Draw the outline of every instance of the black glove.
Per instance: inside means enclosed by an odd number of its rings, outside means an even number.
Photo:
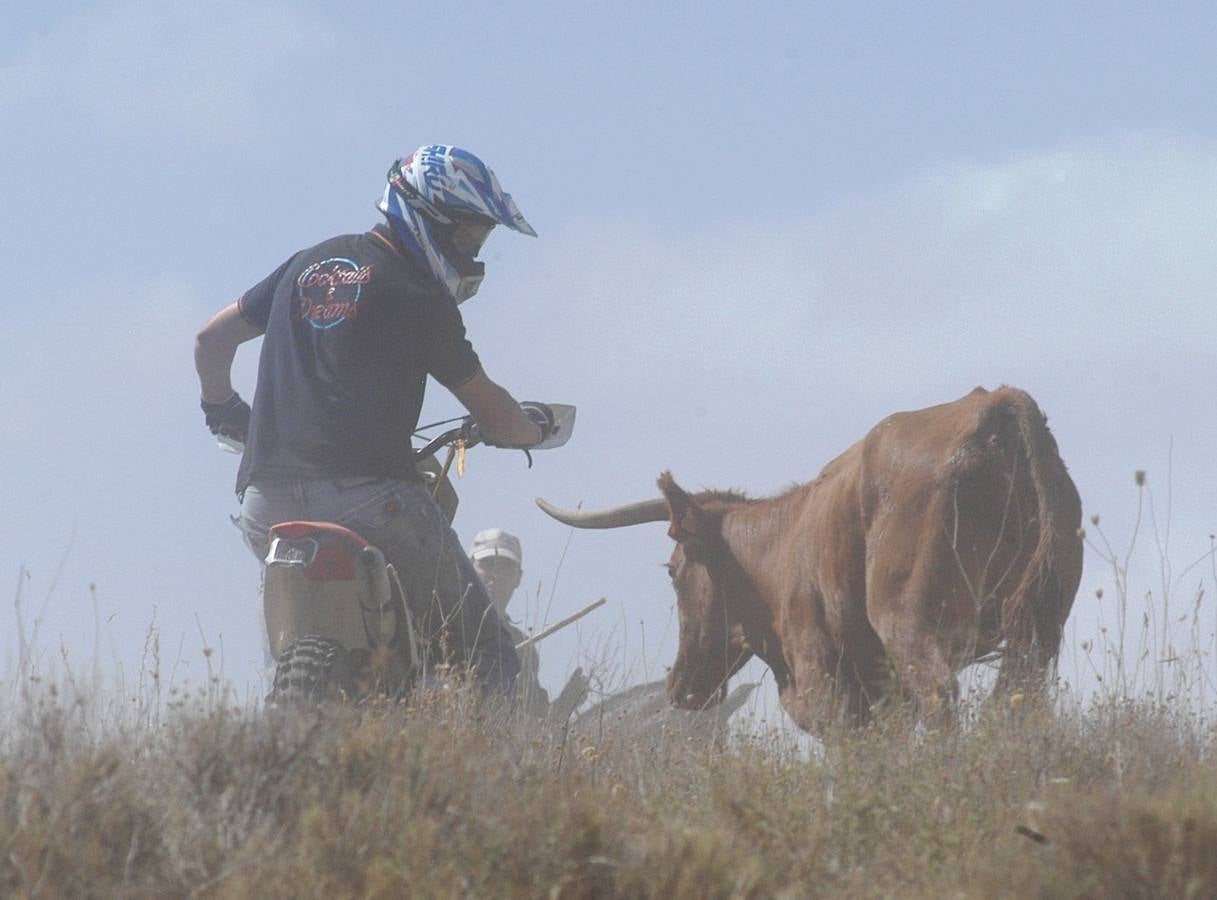
[[[541,434],[540,441],[543,441],[552,434],[555,424],[555,420],[552,410],[548,404],[531,401],[527,401],[520,404],[521,409],[540,430]]]
[[[529,401],[520,403],[521,410],[539,429],[541,433],[538,444],[550,436],[555,425],[555,421],[552,411],[548,405],[543,403]],[[470,417],[466,419],[463,427],[466,431],[467,440],[474,444],[478,439],[487,446],[502,449],[520,449],[527,450],[536,445],[510,445],[497,442],[486,437]]]
[[[244,445],[247,438],[251,412],[250,407],[235,391],[230,398],[222,403],[210,403],[205,400],[201,401],[201,408],[205,414],[206,424],[212,434]]]

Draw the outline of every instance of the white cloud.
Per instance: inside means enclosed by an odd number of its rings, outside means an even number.
[[[654,475],[667,466],[694,485],[738,486],[760,494],[807,478],[889,412],[950,400],[978,385],[1014,384],[1029,390],[1049,415],[1088,506],[1114,522],[1131,515],[1133,492],[1125,490],[1134,469],[1147,468],[1160,485],[1173,439],[1175,484],[1188,492],[1175,506],[1177,534],[1201,541],[1213,528],[1217,488],[1207,470],[1207,449],[1217,443],[1211,362],[1217,355],[1217,323],[1212,312],[1217,260],[1206,245],[1217,225],[1217,144],[1147,135],[1118,143],[1091,143],[990,163],[949,165],[886,192],[850,200],[802,221],[755,223],[741,210],[739,222],[661,234],[640,223],[581,223],[546,252],[550,267],[489,274],[494,304],[469,304],[470,328],[491,372],[538,395],[555,384],[584,410],[581,439],[600,446],[572,451],[568,496],[596,505],[652,490]],[[607,466],[622,480],[611,496],[588,491],[582,478]],[[517,343],[496,341],[498,335],[528,334],[543,352],[522,354]]]
[[[984,382],[994,369],[1028,370],[1082,357],[1104,367],[1104,354],[1209,351],[1215,345],[1210,313],[1217,263],[1208,246],[1217,220],[1217,145],[1149,135],[1113,145],[1083,145],[994,163],[945,166],[885,195],[858,198],[801,222],[746,223],[660,236],[643,225],[573,228],[579,244],[551,252],[563,261],[537,281],[558,286],[593,324],[588,340],[609,341],[614,353],[652,366],[695,359],[740,374],[790,375],[826,352],[855,371],[879,363],[926,376],[947,367]],[[775,358],[792,363],[775,373]]]

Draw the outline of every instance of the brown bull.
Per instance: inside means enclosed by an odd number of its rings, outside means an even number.
[[[755,653],[772,669],[783,705],[800,727],[812,731],[839,712],[855,724],[867,720],[873,704],[897,687],[911,695],[925,716],[942,716],[957,696],[957,671],[982,657],[1001,654],[997,690],[1041,688],[1054,661],[1082,572],[1081,503],[1041,411],[1027,393],[1005,386],[993,393],[980,388],[954,402],[890,416],[824,468],[814,481],[772,498],[752,499],[726,492],[686,493],[666,471],[657,481],[664,497],[599,512],[563,511],[538,500],[545,512],[570,525],[603,529],[666,519],[676,544],[669,566],[678,600],[680,646],[667,683],[670,701],[683,708],[703,708],[722,699],[728,679]]]

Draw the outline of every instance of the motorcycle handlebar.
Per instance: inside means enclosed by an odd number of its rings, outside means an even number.
[[[569,439],[575,422],[576,409],[573,405],[527,402],[520,405],[535,423],[535,411],[545,418],[545,424],[541,426],[542,438],[536,445],[514,448],[523,450],[528,456],[531,467],[531,450],[551,449],[565,445]],[[431,440],[415,453],[415,459],[421,460],[431,457],[442,448],[463,441],[466,448],[482,443],[490,446],[514,449],[507,445],[500,445],[485,439],[476,423],[470,415],[460,420],[459,426],[444,432]]]
[[[421,461],[435,455],[440,449],[457,443],[462,440],[467,448],[482,442],[481,434],[476,425],[471,419],[466,418],[460,426],[444,432],[434,438],[421,448],[415,452],[416,459]]]

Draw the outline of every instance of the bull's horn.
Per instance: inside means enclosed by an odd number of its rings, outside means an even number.
[[[537,498],[536,503],[546,513],[557,520],[574,527],[585,528],[615,528],[650,522],[666,521],[669,517],[669,508],[666,500],[661,498],[624,505],[607,509],[590,511],[561,509],[550,504],[543,499]]]

